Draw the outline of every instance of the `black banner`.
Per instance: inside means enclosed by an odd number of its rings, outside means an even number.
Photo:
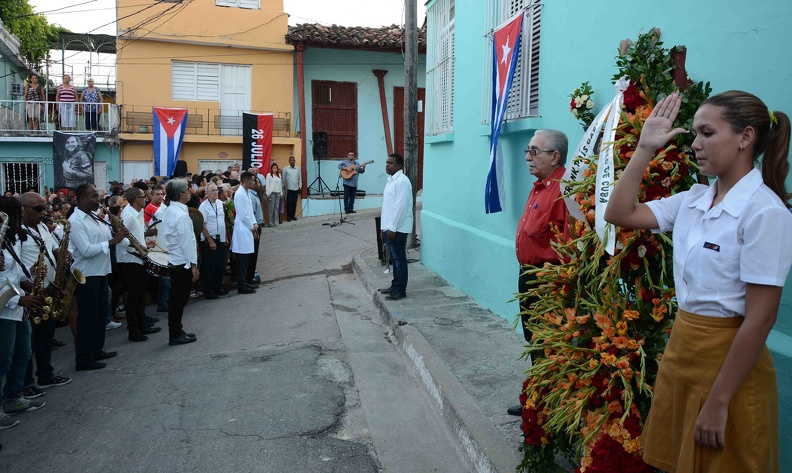
[[[89,183],[94,184],[94,165],[96,137],[93,133],[74,134],[55,131],[53,137],[53,156],[55,188],[64,188],[75,189],[82,184]]]
[[[262,169],[264,173],[268,172],[272,156],[273,114],[255,114],[243,113],[243,153],[242,170],[245,171],[251,168]]]

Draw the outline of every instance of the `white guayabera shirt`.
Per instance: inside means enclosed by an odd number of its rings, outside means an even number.
[[[792,232],[792,215],[778,196],[764,184],[760,171],[754,169],[737,182],[718,205],[711,207],[717,186],[694,185],[690,190],[646,204],[654,214],[661,232],[673,231],[673,245],[674,279],[680,309],[695,314],[714,317],[745,316],[746,283],[783,287],[792,262],[792,248],[787,239]]]
[[[381,231],[392,231],[402,233],[411,233],[413,224],[412,199],[412,187],[409,179],[401,169],[389,177],[383,193],[383,202],[381,214]]]

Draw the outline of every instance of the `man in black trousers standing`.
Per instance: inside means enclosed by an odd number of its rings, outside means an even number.
[[[72,268],[78,269],[86,276],[86,283],[77,287],[76,296],[78,305],[77,326],[77,333],[75,345],[77,371],[102,369],[106,366],[101,360],[114,357],[117,352],[104,352],[105,332],[105,320],[109,310],[109,291],[107,275],[111,272],[110,245],[116,245],[126,237],[126,231],[120,230],[113,236],[109,225],[93,213],[99,206],[99,195],[93,184],[82,184],[77,189],[77,207],[69,219],[71,229],[70,238],[70,246],[74,260]]]

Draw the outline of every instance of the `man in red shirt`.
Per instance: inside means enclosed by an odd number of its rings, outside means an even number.
[[[158,210],[164,198],[164,187],[160,184],[153,188],[151,195],[151,201],[144,209],[144,220],[146,225],[150,224],[152,219]]]
[[[566,161],[568,145],[567,137],[561,132],[554,130],[537,130],[525,151],[525,159],[533,176],[537,179],[530,193],[516,232],[516,248],[517,258],[521,268],[518,280],[518,292],[523,293],[533,286],[532,282],[537,278],[534,274],[523,274],[526,266],[541,266],[546,262],[557,263],[559,258],[551,247],[553,236],[552,226],[556,226],[563,232],[566,228],[568,213],[560,189],[560,182],[565,172],[564,165]],[[524,337],[527,342],[531,342],[531,332],[525,327],[530,307],[537,299],[527,298],[520,301],[520,306]],[[521,416],[521,406],[508,408],[508,414]]]

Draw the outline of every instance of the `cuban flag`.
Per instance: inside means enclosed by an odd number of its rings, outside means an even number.
[[[518,61],[522,37],[524,13],[521,12],[495,31],[493,37],[493,81],[490,144],[490,166],[487,178],[485,192],[485,213],[496,213],[502,211],[502,186],[500,182],[502,178],[502,161],[497,152],[498,141],[507,107],[515,69]]]
[[[187,109],[153,107],[153,152],[154,176],[172,176],[182,147],[185,131],[187,116]]]

